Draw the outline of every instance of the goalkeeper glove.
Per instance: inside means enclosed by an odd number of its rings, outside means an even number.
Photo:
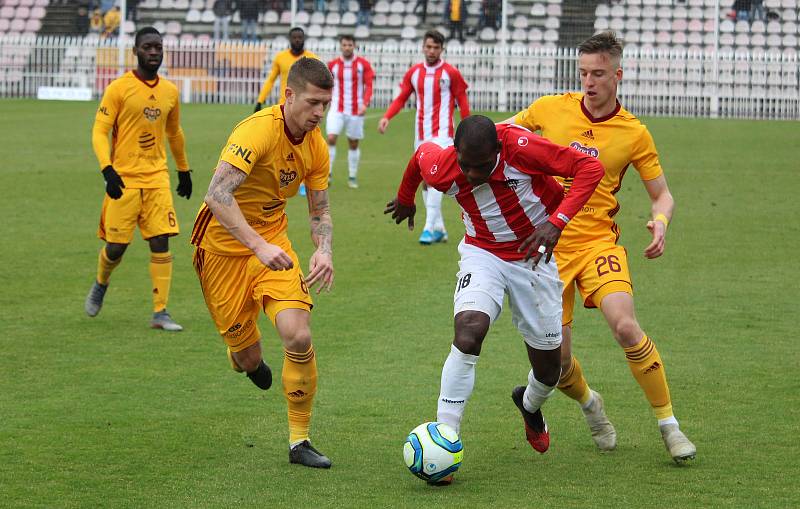
[[[125,188],[124,182],[111,165],[110,165],[101,170],[106,184],[106,192],[110,198],[115,200],[120,198],[123,193],[122,188]]]
[[[259,102],[257,102],[254,109],[254,113],[260,111],[262,107],[262,104]]]
[[[176,190],[179,196],[184,197],[188,200],[191,197],[192,191],[191,169],[186,171],[178,171],[179,183]]]

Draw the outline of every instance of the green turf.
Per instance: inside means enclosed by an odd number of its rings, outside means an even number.
[[[331,195],[335,232],[336,289],[317,298],[312,322],[321,378],[313,422],[314,443],[335,461],[331,471],[308,470],[287,464],[285,402],[279,388],[263,393],[229,369],[220,338],[215,334],[192,269],[188,234],[221,148],[232,126],[251,111],[247,106],[185,105],[182,111],[196,191],[190,201],[175,198],[183,234],[171,243],[175,264],[170,310],[186,331],[172,335],[147,329],[150,307],[147,245],[137,237],[114,276],[102,313],[95,320],[85,317],[82,303],[94,276],[99,242],[95,236],[103,188],[89,140],[95,104],[22,101],[0,102],[3,156],[0,172],[2,235],[0,263],[0,507],[314,507],[798,507],[799,348],[796,333],[798,250],[797,196],[800,190],[796,123],[649,119],[677,205],[664,258],[646,261],[648,198],[634,171],[629,172],[620,195],[622,239],[630,254],[640,322],[657,343],[666,365],[677,417],[698,448],[698,459],[686,468],[675,467],[664,449],[652,414],[598,312],[577,311],[574,346],[591,384],[602,392],[620,439],[617,452],[597,453],[576,404],[559,394],[544,407],[552,432],[552,450],[540,457],[524,442],[521,421],[509,397],[511,388],[524,381],[527,370],[524,348],[505,313],[490,332],[478,367],[477,386],[463,425],[465,460],[453,487],[430,488],[407,472],[401,458],[405,433],[434,416],[440,373],[452,336],[452,295],[461,227],[456,205],[448,199],[444,206],[452,242],[423,249],[416,242],[419,231],[411,233],[382,216],[383,205],[395,192],[412,144],[410,112],[397,117],[384,137],[375,132],[379,111],[368,120],[358,191],[346,188],[346,145],[341,142]],[[305,200],[289,203],[290,234],[305,265],[311,252]],[[262,320],[266,358],[279,372],[281,348],[267,320]]]

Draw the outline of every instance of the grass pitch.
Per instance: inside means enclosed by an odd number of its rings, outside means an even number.
[[[95,235],[104,185],[89,143],[95,104],[22,101],[2,101],[2,244],[0,264],[0,507],[315,507],[783,507],[798,506],[799,351],[796,334],[799,227],[795,218],[800,190],[796,123],[649,119],[677,206],[664,258],[644,260],[650,201],[633,170],[620,191],[622,242],[629,250],[640,322],[658,345],[666,366],[677,417],[698,448],[698,460],[684,468],[675,467],[665,450],[651,412],[598,311],[577,310],[573,344],[591,385],[604,395],[609,416],[618,429],[618,451],[597,453],[576,404],[558,394],[543,408],[552,431],[552,450],[539,456],[525,443],[521,420],[509,397],[512,387],[524,382],[528,367],[523,345],[505,313],[490,331],[478,367],[476,389],[462,426],[466,457],[453,486],[433,489],[409,474],[402,462],[402,444],[409,429],[435,417],[440,371],[452,338],[452,295],[461,226],[455,202],[444,200],[451,243],[422,248],[416,236],[382,216],[383,205],[394,194],[412,147],[411,112],[396,117],[384,137],[376,134],[377,110],[367,122],[358,191],[346,187],[346,144],[341,140],[332,189],[336,279],[334,292],[317,297],[312,326],[321,376],[312,428],[314,443],[335,462],[331,471],[314,471],[287,464],[286,404],[278,386],[264,394],[229,369],[223,345],[207,313],[192,267],[188,234],[220,151],[232,127],[250,112],[249,106],[185,105],[182,110],[195,188],[191,201],[175,198],[183,234],[170,242],[175,261],[170,311],[186,331],[174,335],[148,329],[151,310],[147,245],[137,237],[114,276],[101,315],[87,319],[82,304],[93,278],[100,244]],[[311,252],[305,199],[295,199],[289,205],[290,235],[304,265]],[[267,320],[262,319],[266,360],[279,372],[282,349]]]

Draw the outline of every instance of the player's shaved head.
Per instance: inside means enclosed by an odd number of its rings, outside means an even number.
[[[325,64],[316,58],[302,57],[293,64],[290,69],[287,80],[287,86],[292,89],[295,93],[299,93],[305,90],[308,83],[325,90],[332,90],[334,86],[333,77],[328,68]]]
[[[578,47],[578,55],[603,53],[607,54],[612,61],[619,64],[623,51],[623,46],[621,41],[613,31],[605,31],[594,35],[583,42]]]
[[[487,117],[480,115],[471,115],[460,122],[455,132],[454,143],[456,150],[471,155],[478,155],[487,154],[496,150],[498,141],[497,132],[495,124],[492,120]]]
[[[138,47],[140,44],[142,37],[149,34],[153,34],[161,38],[161,34],[158,30],[151,26],[147,26],[138,30],[135,35],[134,45]]]
[[[461,121],[456,131],[454,141],[458,165],[469,183],[475,187],[486,183],[497,165],[497,159],[500,148],[495,123],[490,119],[481,115],[472,115]]]

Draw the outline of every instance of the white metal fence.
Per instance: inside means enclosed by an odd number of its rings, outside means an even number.
[[[625,106],[637,115],[777,119],[800,119],[800,98],[799,94],[800,60],[795,55],[736,53],[696,53],[660,50],[627,52],[623,62],[624,76],[619,95]],[[0,37],[0,97],[36,97],[39,87],[87,87],[98,98],[112,79],[136,64],[129,46],[120,50],[116,43],[89,38],[63,37]],[[472,109],[512,111],[522,109],[538,96],[579,89],[575,50],[472,44],[446,50],[445,58],[460,69],[470,86],[469,97]],[[168,41],[162,74],[180,86],[184,102],[215,103],[253,103],[269,70],[271,56],[286,47],[285,40],[258,43],[191,41]],[[376,71],[373,106],[386,107],[396,93],[398,84],[408,67],[422,58],[418,43],[364,43],[358,50],[371,61]],[[326,61],[337,55],[338,44],[330,42],[311,42],[308,47]]]

